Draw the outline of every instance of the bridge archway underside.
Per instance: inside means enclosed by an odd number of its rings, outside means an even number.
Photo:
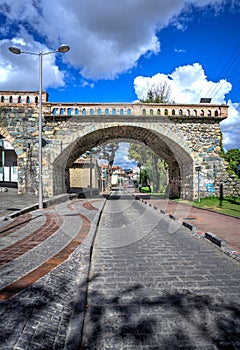
[[[65,169],[65,180],[67,185],[69,183],[68,172],[69,168],[73,167],[74,162],[80,155],[93,148],[113,141],[135,141],[141,143],[143,147],[147,146],[169,165],[170,192],[170,197],[179,197],[183,194],[184,197],[192,197],[192,177],[193,161],[189,153],[177,142],[169,137],[154,130],[138,126],[129,125],[121,126],[117,126],[111,126],[103,128],[87,133],[83,136],[75,139],[76,140],[64,150],[54,162],[54,178],[58,180],[59,174],[59,169]],[[56,183],[54,187],[56,191],[58,187]]]

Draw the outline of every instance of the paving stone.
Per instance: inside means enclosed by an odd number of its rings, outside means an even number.
[[[102,216],[94,246],[88,292],[88,307],[86,313],[82,349],[103,349],[107,348],[130,349],[200,349],[237,348],[239,340],[240,328],[239,318],[240,310],[240,296],[236,286],[239,282],[240,272],[240,265],[226,256],[214,246],[204,240],[194,236],[187,228],[179,226],[174,229],[167,218],[157,220],[153,217],[159,213],[147,211],[149,222],[157,222],[154,229],[144,234],[145,227],[141,223],[142,209],[139,210],[139,216],[134,225],[129,225],[128,219],[133,208],[135,215],[139,202],[129,205],[126,221],[120,199],[114,203],[114,199],[106,203],[106,211]],[[111,221],[115,222],[114,227],[118,227],[118,232],[110,237],[112,230]],[[126,235],[131,226],[131,239],[127,242]],[[123,198],[126,206],[127,198]],[[113,208],[117,214],[113,216]],[[110,219],[107,213],[111,213]]]

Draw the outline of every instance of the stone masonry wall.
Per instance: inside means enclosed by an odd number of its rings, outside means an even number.
[[[71,158],[75,160],[81,151],[85,151],[102,142],[113,139],[131,139],[142,142],[168,162],[173,177],[170,179],[173,193],[181,189],[184,197],[197,197],[198,175],[195,168],[201,165],[201,190],[205,190],[207,185],[212,184],[215,189],[214,195],[218,194],[219,183],[223,181],[225,193],[239,195],[239,182],[226,173],[226,164],[220,156],[220,144],[221,140],[220,121],[227,117],[227,107],[222,105],[168,105],[118,104],[76,104],[75,114],[73,117],[74,104],[50,104],[46,93],[43,103],[44,116],[43,127],[43,168],[44,196],[51,196],[64,188],[65,176],[65,167]],[[28,192],[37,194],[38,188],[38,113],[36,101],[36,93],[28,92],[17,99],[14,95],[10,104],[8,100],[14,93],[2,94],[0,106],[0,134],[4,137],[13,145],[18,157],[18,182],[19,193]],[[57,110],[57,115],[52,113]]]

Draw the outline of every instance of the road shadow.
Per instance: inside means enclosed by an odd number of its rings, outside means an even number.
[[[87,315],[85,320],[84,335],[80,350],[111,349],[159,349],[163,350],[178,349],[190,350],[197,349],[240,349],[240,305],[232,301],[228,301],[224,298],[203,295],[188,291],[181,291],[165,292],[160,295],[149,297],[141,285],[136,285],[122,291],[117,296],[109,297],[96,288],[89,293]]]

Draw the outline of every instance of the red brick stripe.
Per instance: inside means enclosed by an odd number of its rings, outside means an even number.
[[[88,218],[79,213],[83,223],[80,230],[75,238],[65,247],[58,253],[53,257],[49,259],[44,263],[40,266],[15,282],[7,286],[0,290],[0,300],[4,300],[8,299],[12,297],[23,290],[28,287],[35,282],[59,265],[63,263],[82,242],[87,235],[90,229],[91,224]]]
[[[14,219],[15,220],[6,225],[2,228],[0,229],[0,233],[1,237],[4,237],[12,233],[17,229],[15,228],[20,228],[25,226],[33,219],[31,215],[32,214],[26,213],[28,214],[24,214]]]
[[[56,232],[60,227],[63,222],[63,218],[57,214],[51,215],[53,214],[45,213],[46,219],[46,223],[26,237],[11,245],[1,250],[0,251],[0,266],[4,265],[4,264],[8,263],[24,254],[37,246]]]

